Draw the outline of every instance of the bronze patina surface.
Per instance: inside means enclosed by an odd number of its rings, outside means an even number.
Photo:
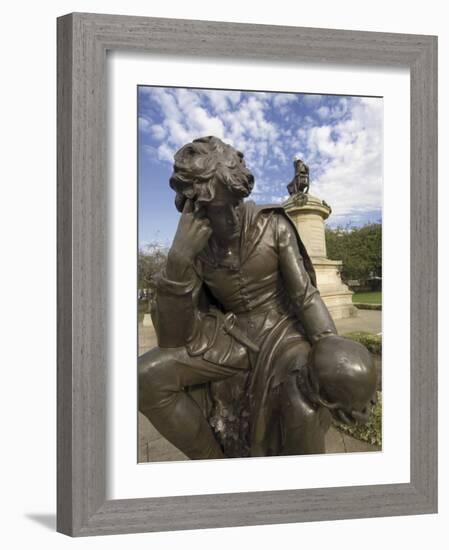
[[[191,459],[325,453],[324,440],[332,415],[342,422],[364,421],[376,387],[376,374],[370,354],[363,346],[338,336],[334,323],[317,289],[312,263],[293,223],[279,205],[257,205],[244,199],[250,195],[254,181],[241,152],[210,135],[185,145],[176,153],[170,185],[176,193],[175,204],[181,216],[164,271],[160,277],[152,309],[152,315],[159,345],[139,358],[139,408],[161,434]],[[302,161],[296,161],[292,192],[303,193],[308,191],[308,168]]]
[[[295,158],[293,165],[295,174],[292,180],[287,186],[288,191],[290,196],[293,196],[297,194],[307,194],[309,189],[309,168],[300,158]]]

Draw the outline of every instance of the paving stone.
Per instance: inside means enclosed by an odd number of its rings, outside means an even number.
[[[380,334],[382,331],[382,311],[372,310],[358,310],[357,316],[344,319],[336,320],[335,322],[338,332],[343,335],[350,332],[359,331],[369,332],[375,334]]]
[[[345,449],[344,440],[341,433],[332,426],[331,426],[327,433],[325,437],[325,445],[326,453],[342,453],[346,452]]]
[[[159,433],[145,417],[139,413],[139,454],[138,463],[150,462],[173,461],[184,461],[189,459],[185,455],[166,440]],[[350,452],[366,452],[379,451],[380,449],[367,443],[360,441],[340,432],[333,427],[331,427],[326,435],[325,441],[326,449],[326,453],[330,454]]]
[[[354,438],[346,434],[342,434],[344,441],[346,452],[371,452],[379,451],[382,449],[377,446],[371,445],[368,443]]]
[[[139,413],[138,423],[139,425],[139,452],[138,463],[147,462],[174,461],[184,460],[188,460],[186,456],[164,438],[158,432],[145,416]]]

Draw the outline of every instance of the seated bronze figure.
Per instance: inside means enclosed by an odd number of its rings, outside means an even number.
[[[161,434],[191,459],[319,453],[325,452],[324,437],[333,415],[344,423],[363,419],[376,388],[376,372],[369,352],[362,346],[338,336],[334,323],[317,289],[313,266],[293,223],[279,205],[261,206],[243,199],[250,195],[254,181],[242,154],[216,137],[208,136],[185,145],[176,153],[170,185],[176,193],[175,204],[181,215],[165,268],[159,280],[152,310],[159,345],[139,358],[139,408]]]

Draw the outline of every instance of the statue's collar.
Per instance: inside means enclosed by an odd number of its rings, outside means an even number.
[[[260,206],[251,201],[248,201],[241,204],[240,208],[241,222],[240,251],[240,265],[242,265],[249,257],[259,242],[263,235],[272,216],[273,206]],[[214,253],[209,243],[197,258],[203,263],[215,267],[217,266]],[[275,208],[279,209],[279,205]]]

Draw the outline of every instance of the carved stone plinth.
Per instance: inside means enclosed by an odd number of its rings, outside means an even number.
[[[282,205],[294,222],[310,257],[316,271],[318,288],[325,303],[334,319],[342,319],[357,315],[357,310],[352,303],[352,291],[342,282],[340,274],[342,264],[341,260],[331,260],[327,258],[324,221],[331,214],[331,208],[325,201],[308,194],[297,194],[292,196]]]

